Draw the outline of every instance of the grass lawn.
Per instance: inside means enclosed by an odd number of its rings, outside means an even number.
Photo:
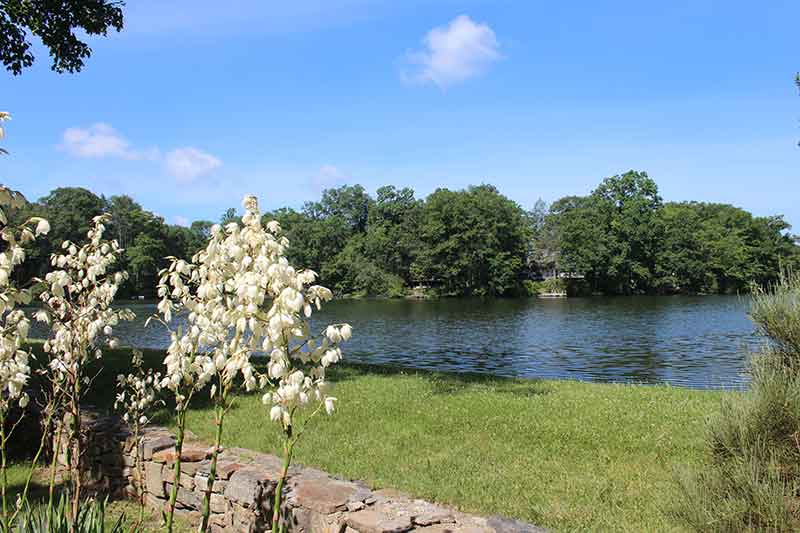
[[[681,531],[666,513],[677,495],[676,471],[686,466],[702,465],[705,416],[717,410],[724,393],[663,386],[594,384],[569,381],[516,380],[470,375],[456,375],[366,366],[346,366],[331,373],[336,385],[337,411],[332,418],[321,417],[297,448],[296,462],[314,466],[344,477],[363,480],[376,487],[392,487],[426,499],[453,505],[465,511],[518,518],[559,531]],[[224,442],[228,445],[275,453],[279,450],[278,433],[260,402],[260,395],[242,395],[226,420]],[[127,362],[127,354],[121,350],[107,355],[104,372],[95,384],[91,399],[99,406],[113,403],[113,377]],[[202,439],[213,440],[212,411],[199,402],[189,416],[189,428]],[[156,365],[164,354],[151,350],[145,357]],[[169,411],[162,412],[160,423],[171,424]]]

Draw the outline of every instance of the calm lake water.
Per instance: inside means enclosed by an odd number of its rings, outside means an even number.
[[[747,381],[744,372],[748,350],[758,344],[753,325],[747,317],[748,299],[735,296],[671,297],[572,298],[557,300],[525,299],[448,299],[432,301],[391,300],[332,301],[317,315],[319,322],[348,322],[354,327],[353,339],[344,347],[347,360],[449,371],[467,371],[521,377],[564,378],[609,382],[666,383],[699,388],[727,388],[740,386]],[[137,315],[137,322],[121,324],[115,331],[123,343],[137,347],[164,348],[169,338],[162,325],[152,323],[145,330],[143,321],[156,310],[152,304],[128,305]]]

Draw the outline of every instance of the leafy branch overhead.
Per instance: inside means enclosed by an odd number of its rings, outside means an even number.
[[[31,36],[37,36],[48,50],[53,60],[51,69],[59,73],[80,71],[84,65],[84,60],[91,56],[92,49],[76,36],[76,30],[91,35],[106,35],[110,29],[121,31],[123,27],[122,1],[93,0],[0,0],[0,57],[7,70],[17,75],[33,64],[35,58],[32,49]]]

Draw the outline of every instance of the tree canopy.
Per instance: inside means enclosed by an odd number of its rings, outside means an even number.
[[[110,29],[121,31],[123,24],[122,1],[96,0],[0,0],[0,57],[7,70],[17,75],[34,63],[34,58],[30,36],[37,36],[52,56],[52,70],[60,73],[81,71],[85,60],[91,56],[92,49],[75,34],[84,33],[88,35],[106,35]]]
[[[730,205],[699,202],[662,203],[655,182],[644,173],[632,172],[608,178],[587,197],[564,197],[551,205],[534,237],[534,254],[538,261],[533,268],[541,272],[553,270],[585,277],[588,291],[618,294],[684,292],[688,293],[739,292],[748,290],[751,284],[763,285],[775,281],[781,269],[798,264],[800,257],[794,237],[788,233],[790,226],[781,216],[757,217],[742,209]]]
[[[759,217],[731,205],[697,202],[663,202],[655,182],[643,172],[632,171],[605,179],[588,196],[566,196],[548,205],[540,200],[528,213],[489,184],[459,190],[439,189],[422,200],[410,188],[379,187],[373,197],[361,185],[348,185],[324,191],[318,201],[308,202],[299,209],[284,207],[264,215],[264,221],[278,220],[292,243],[288,259],[318,272],[323,283],[339,294],[401,296],[420,284],[441,295],[512,295],[524,293],[529,280],[562,275],[572,280],[573,289],[610,294],[739,292],[775,281],[780,268],[800,266],[800,252],[787,222],[781,216]],[[171,225],[127,196],[101,197],[84,188],[59,188],[11,216],[45,216],[53,226],[47,238],[37,239],[20,278],[43,274],[50,252],[64,240],[80,239],[93,215],[110,214],[109,232],[126,250],[121,259],[131,275],[122,295],[152,297],[157,271],[165,266],[164,256],[190,258],[208,240],[213,222],[199,219],[187,227]],[[225,210],[218,219],[222,224],[239,218],[238,211],[233,208]]]

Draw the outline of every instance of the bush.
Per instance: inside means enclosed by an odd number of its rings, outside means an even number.
[[[528,296],[536,296],[540,294],[551,293],[558,293],[567,292],[567,284],[566,280],[559,278],[549,278],[541,281],[524,280],[523,285],[525,292]]]
[[[798,496],[800,481],[800,343],[800,278],[788,273],[769,291],[757,290],[753,299],[751,317],[766,341],[761,353],[753,357],[750,364],[751,383],[748,392],[725,400],[720,411],[709,423],[708,440],[709,461],[706,470],[682,478],[681,485],[684,498],[676,510],[676,516],[696,531],[800,531],[800,503]]]

